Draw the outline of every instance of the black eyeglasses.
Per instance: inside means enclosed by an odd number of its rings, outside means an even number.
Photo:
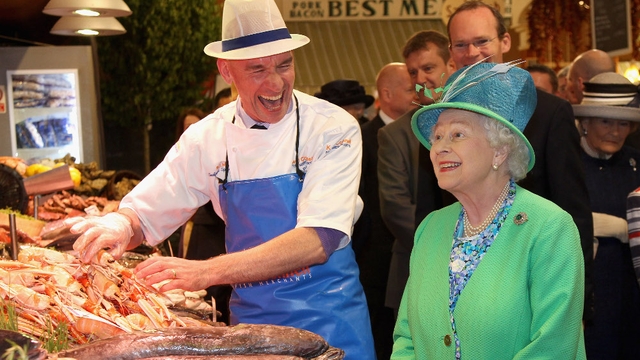
[[[466,51],[469,45],[473,45],[475,48],[480,49],[486,48],[491,42],[497,38],[497,36],[495,37],[490,39],[482,38],[469,43],[460,42],[460,43],[451,44],[450,47],[453,51],[457,52],[461,52]]]

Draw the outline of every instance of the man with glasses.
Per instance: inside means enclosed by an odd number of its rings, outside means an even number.
[[[495,38],[487,39],[483,38],[469,42],[470,43],[460,42],[457,43],[449,45],[453,52],[454,51],[459,53],[463,53],[467,51],[468,47],[471,45],[478,49],[486,48],[493,40],[497,39],[497,37],[493,37]]]
[[[537,106],[523,134],[528,138],[534,149],[536,158],[535,166],[519,184],[534,193],[552,201],[571,214],[580,232],[583,253],[585,260],[586,290],[584,320],[590,319],[592,314],[592,301],[591,266],[593,259],[593,225],[587,188],[585,182],[585,173],[580,156],[579,135],[574,123],[573,112],[570,103],[537,89]],[[501,15],[497,9],[478,1],[470,1],[462,4],[450,17],[447,28],[450,42],[450,54],[458,69],[475,63],[484,59],[489,62],[502,63],[504,54],[510,50],[511,39]]]

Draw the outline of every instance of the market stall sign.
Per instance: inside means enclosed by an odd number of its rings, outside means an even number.
[[[442,19],[446,21],[453,11],[464,1],[460,0],[276,0],[285,21],[324,21],[347,20],[408,20],[431,19]],[[486,2],[500,10],[504,17],[511,17],[511,0],[487,0]]]

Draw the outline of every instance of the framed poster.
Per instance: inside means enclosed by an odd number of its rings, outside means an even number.
[[[592,42],[592,48],[601,50],[606,52],[613,57],[632,53],[632,37],[630,13],[630,0],[593,0],[591,4],[591,20]]]
[[[61,158],[68,154],[76,158],[77,162],[82,162],[82,148],[80,112],[80,105],[77,69],[62,69],[58,70],[7,70],[7,82],[8,86],[7,97],[11,126],[12,151],[14,156],[19,157],[28,162],[46,158],[52,159]]]

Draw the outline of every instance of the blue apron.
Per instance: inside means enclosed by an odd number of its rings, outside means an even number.
[[[364,292],[359,279],[359,272],[350,243],[345,247],[334,252],[325,263],[296,270],[272,279],[252,283],[234,284],[230,304],[230,324],[247,323],[264,323],[288,326],[308,330],[320,335],[332,346],[345,350],[345,359],[375,359],[372,335]],[[227,182],[228,174],[228,157],[225,178],[219,186],[220,203],[226,219],[226,246],[229,253],[240,251],[256,246],[295,228],[297,217],[297,199],[302,187],[304,175],[298,166],[299,112],[297,116],[296,161],[297,174],[288,174],[267,178]]]

